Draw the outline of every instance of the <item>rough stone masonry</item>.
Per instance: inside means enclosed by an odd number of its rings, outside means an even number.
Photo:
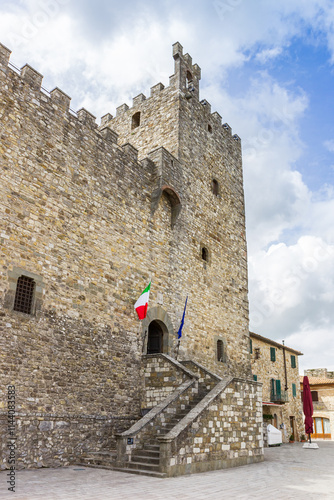
[[[16,394],[17,463],[19,467],[53,466],[71,463],[86,449],[97,450],[115,448],[115,433],[125,430],[139,419],[144,389],[141,362],[142,354],[160,352],[182,360],[195,360],[221,376],[229,375],[245,381],[251,379],[249,348],[246,244],[241,149],[241,141],[206,101],[199,98],[200,69],[176,42],[173,47],[175,70],[166,88],[160,83],[151,88],[151,96],[138,95],[130,108],[126,103],[118,107],[114,118],[108,112],[97,126],[94,115],[84,109],[70,111],[70,97],[58,87],[48,92],[41,88],[43,76],[27,64],[20,71],[9,63],[10,50],[0,44],[0,200],[1,220],[0,243],[0,378],[1,467],[7,467],[7,386],[15,385]],[[140,325],[133,308],[134,302],[151,279],[152,283],[148,317]],[[188,302],[181,346],[177,351],[177,333],[187,295]]]

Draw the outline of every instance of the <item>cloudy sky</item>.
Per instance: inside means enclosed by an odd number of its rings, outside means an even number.
[[[44,75],[43,86],[50,90],[57,86],[72,97],[71,107],[76,111],[83,106],[99,118],[124,102],[131,104],[133,96],[141,92],[148,95],[151,86],[161,81],[167,86],[169,75],[173,73],[172,44],[178,40],[202,69],[201,98],[205,98],[242,139],[249,261],[249,287],[251,330],[302,351],[301,369],[325,367],[334,371],[334,114],[334,3],[329,0],[190,0],[128,0],[0,0],[0,41],[12,50],[11,62],[20,67],[28,63]]]

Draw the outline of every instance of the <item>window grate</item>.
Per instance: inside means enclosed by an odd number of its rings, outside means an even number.
[[[16,293],[15,297],[14,306],[14,310],[28,314],[31,314],[32,310],[33,297],[35,286],[35,282],[33,279],[26,276],[20,276],[17,281]]]

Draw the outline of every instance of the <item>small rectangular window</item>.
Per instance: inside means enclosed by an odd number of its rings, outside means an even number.
[[[318,391],[311,391],[312,401],[317,402],[318,402]]]
[[[253,374],[253,380],[256,381],[257,381],[257,375]]]
[[[276,351],[275,347],[270,347],[270,357],[272,362],[275,362],[276,360]]]
[[[297,395],[296,388],[296,384],[293,383],[292,386],[292,391],[293,397],[296,397]]]
[[[35,284],[35,280],[26,276],[23,275],[18,278],[17,282],[16,291],[13,310],[21,312],[28,314],[32,313],[33,298],[34,294]]]
[[[250,348],[250,354],[254,353],[253,352],[252,344],[252,340],[251,338],[249,342],[250,342],[249,350]]]
[[[296,368],[296,359],[295,355],[291,355],[291,366],[292,368]]]

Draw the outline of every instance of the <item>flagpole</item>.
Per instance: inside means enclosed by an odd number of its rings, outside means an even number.
[[[145,344],[147,333],[147,329],[146,327],[144,333],[143,338],[142,353],[143,355],[145,351]]]
[[[180,344],[180,340],[179,338],[177,346],[175,359],[177,360],[179,353]]]

